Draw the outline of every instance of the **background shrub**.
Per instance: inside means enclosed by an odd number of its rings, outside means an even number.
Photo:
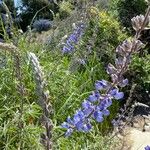
[[[105,11],[100,11],[100,12],[95,10],[95,12],[94,12],[94,8],[89,8],[92,9],[92,12],[90,10],[90,13],[95,13],[94,14],[90,19],[88,24],[80,46],[80,49],[82,49],[82,52],[80,51],[84,55],[87,53],[91,54],[95,54],[95,57],[105,65],[108,64],[108,60],[110,62],[114,59],[114,55],[113,54],[117,45],[123,40],[127,37],[126,33],[125,33],[117,20],[113,18],[114,17]],[[98,16],[94,18],[93,16]]]
[[[73,9],[73,5],[68,1],[62,1],[59,5],[60,9],[59,7],[59,15],[61,19],[63,19],[71,15]]]
[[[118,16],[121,22],[124,27],[129,27],[131,30],[132,25],[131,27],[131,19],[135,16],[140,14],[144,14],[147,7],[147,4],[145,0],[116,0],[119,2],[116,2],[117,6],[116,4],[116,8],[118,12]],[[114,1],[115,3],[115,0]]]
[[[37,32],[48,31],[52,26],[52,22],[46,19],[39,19],[41,20],[37,20],[33,23],[33,27]]]

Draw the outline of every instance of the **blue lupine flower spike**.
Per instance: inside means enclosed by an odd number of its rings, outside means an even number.
[[[76,45],[83,34],[83,33],[85,26],[83,23],[81,23],[77,25],[72,34],[70,34],[70,35],[67,39],[65,44],[62,49],[62,53],[64,54],[73,52],[75,49],[75,45]]]

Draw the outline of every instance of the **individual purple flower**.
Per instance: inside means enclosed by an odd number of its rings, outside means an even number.
[[[103,115],[105,116],[109,116],[110,115],[110,111],[107,109],[103,109],[105,110],[102,110]]]
[[[100,93],[97,91],[96,91],[92,93],[88,98],[89,101],[94,102],[98,101],[100,97]]]
[[[121,87],[125,87],[128,83],[129,82],[128,79],[123,79],[118,85]]]
[[[92,103],[87,100],[85,100],[82,104],[83,112],[85,115],[86,116],[87,116],[92,113],[92,112],[95,108],[95,107]]]
[[[95,86],[96,91],[97,90],[101,90],[106,89],[110,86],[109,85],[108,81],[104,80],[100,80],[102,81],[96,81]]]
[[[113,89],[109,92],[110,96],[114,97],[113,98],[118,100],[123,98],[124,97],[124,93],[123,92],[119,92],[119,90],[115,88],[116,89]]]
[[[111,99],[106,97],[105,99],[104,97],[103,101],[102,99],[99,105],[98,106],[98,107],[101,111],[105,109],[106,109],[112,105],[112,100]]]
[[[75,124],[74,123],[70,116],[67,118],[67,123],[69,123],[71,125]]]
[[[95,110],[93,114],[93,118],[98,122],[103,122],[104,118],[103,119],[103,114],[100,110],[96,109],[98,110]]]
[[[67,122],[63,122],[61,125],[61,127],[66,128],[66,129],[70,128],[70,126]]]
[[[68,122],[65,122],[61,124],[61,127],[67,129],[66,133],[65,134],[66,138],[67,137],[71,135],[73,131],[73,126],[74,128],[73,123],[72,121],[72,123]]]
[[[89,132],[91,130],[92,126],[90,122],[87,122],[87,123],[83,125],[82,130],[82,131],[87,132]]]
[[[71,34],[68,39],[67,41],[69,41],[65,43],[69,44],[67,43],[70,42],[71,43],[75,43],[75,45],[78,41],[78,37],[74,34],[76,33],[72,34]]]
[[[61,126],[62,127],[67,129],[72,128],[74,127],[74,123],[72,119],[71,120],[70,115],[67,119],[67,121],[62,123]]]
[[[145,150],[150,150],[150,146],[148,144],[145,148]]]
[[[61,127],[67,129],[66,134],[65,132],[65,136],[70,136],[74,129],[78,129],[76,130],[85,132],[89,131],[91,129],[91,125],[88,119],[86,119],[84,114],[82,110],[78,110],[78,112],[77,110],[73,117],[73,119],[72,119],[69,117],[66,122],[62,123]]]
[[[78,123],[78,122],[83,120],[85,117],[84,112],[80,109],[75,112],[77,113],[75,113],[73,118],[74,124]]]
[[[90,123],[89,119],[85,119],[84,121],[81,121],[76,124],[76,129],[79,131],[84,132],[88,132],[92,127],[91,123]]]
[[[85,119],[87,119],[85,114],[84,113],[80,108],[78,111],[77,110],[73,117],[73,124],[75,128],[79,131],[84,131],[84,128],[86,124],[87,120]]]
[[[73,129],[72,128],[68,128],[65,134],[66,137],[68,137],[73,133]]]

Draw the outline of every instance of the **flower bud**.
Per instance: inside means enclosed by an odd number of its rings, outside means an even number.
[[[143,24],[144,20],[145,17],[142,15],[134,17],[131,19],[132,25],[134,30],[136,31],[140,30]]]

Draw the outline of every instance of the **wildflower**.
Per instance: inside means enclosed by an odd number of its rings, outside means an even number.
[[[89,101],[93,102],[98,101],[99,97],[100,97],[100,93],[97,91],[93,92],[92,93],[88,98]]]
[[[123,92],[119,92],[118,89],[114,89],[109,92],[109,93],[113,98],[118,100],[123,98],[124,97],[124,93]]]
[[[103,122],[104,118],[104,116],[108,116],[110,113],[111,112],[107,109],[112,105],[112,98],[119,99],[123,98],[124,95],[123,92],[119,92],[118,89],[111,89],[109,93],[105,95],[101,94],[98,90],[100,90],[100,91],[109,87],[110,87],[110,83],[109,82],[105,80],[100,80],[102,81],[97,81],[95,84],[96,91],[92,92],[92,93],[82,104],[82,108],[78,110],[77,110],[73,117],[73,119],[69,118],[67,118],[67,121],[62,124],[62,127],[67,129],[65,136],[70,136],[71,134],[75,129],[82,132],[87,132],[91,130],[92,129],[91,120],[92,118],[98,122]]]
[[[123,67],[124,63],[122,62],[124,62],[122,57],[121,56],[115,59],[115,64],[117,69],[121,69]]]
[[[100,110],[104,110],[111,106],[112,105],[112,101],[111,98],[104,98],[98,106]]]
[[[110,86],[108,82],[109,81],[103,80],[99,81],[96,81],[95,86],[96,90],[101,90],[106,89]]]
[[[65,53],[69,53],[73,51],[75,49],[75,45],[76,45],[83,34],[83,29],[84,31],[85,25],[83,23],[79,23],[81,24],[78,24],[75,28],[73,32],[68,38],[66,41],[66,42],[62,49],[63,55]]]
[[[87,117],[88,116],[94,111],[95,107],[92,103],[87,100],[86,100],[82,103],[83,111],[84,115]]]
[[[102,122],[104,120],[103,115],[103,113],[101,111],[97,110],[96,110],[93,115],[94,119],[96,119],[97,122]]]
[[[148,144],[145,148],[145,150],[150,150],[150,146]]]

